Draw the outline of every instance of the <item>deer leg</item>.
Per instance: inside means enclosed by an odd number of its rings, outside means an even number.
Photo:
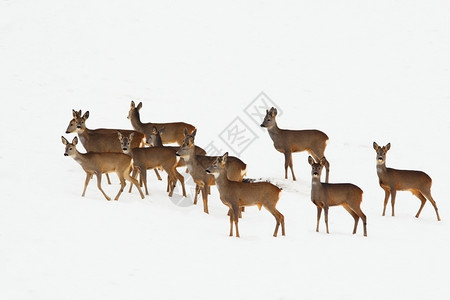
[[[437,206],[435,201],[431,195],[431,192],[430,191],[426,191],[424,194],[425,197],[430,201],[434,208],[437,216],[437,220],[439,221],[441,220],[439,215]],[[418,212],[417,216],[417,218],[419,214]]]
[[[182,188],[183,196],[186,197],[186,193],[184,181],[184,177],[174,168],[175,177],[180,181]],[[174,186],[175,188],[175,183]]]
[[[97,173],[95,174],[97,177],[97,186],[98,188],[102,193],[108,201],[112,199],[106,195],[101,186],[101,173]]]
[[[134,185],[136,186],[139,192],[142,199],[146,198],[145,197],[139,185],[139,182],[132,176],[130,176],[130,172],[129,171],[125,171],[123,175],[125,179],[129,181],[131,186]],[[131,187],[130,187],[130,191],[131,191]],[[133,173],[135,172],[134,170]]]
[[[358,222],[359,221],[359,217],[347,204],[343,204],[345,205],[342,205],[351,215],[354,219],[355,223],[354,224],[353,234],[356,234]]]
[[[199,194],[201,190],[199,185],[197,184],[196,183],[195,192],[194,200],[193,204],[195,205],[197,204],[197,200],[198,194]]]
[[[119,198],[124,189],[124,188],[126,185],[125,180],[122,174],[118,173],[116,174],[118,175],[120,182],[121,186],[118,193],[115,198],[114,200],[117,201]]]
[[[294,173],[293,166],[292,153],[290,152],[285,152],[285,179],[288,179],[288,174],[287,176],[288,171],[288,167],[290,168],[292,175],[294,181],[296,181],[296,178]]]
[[[359,206],[357,207],[351,207],[352,210],[361,218],[363,225],[364,236],[367,236],[367,219],[366,215],[362,212],[361,208]]]
[[[317,219],[316,232],[319,232],[319,223],[321,216],[322,211],[322,207],[321,207],[317,205]]]
[[[238,218],[240,208],[239,207],[238,205],[233,205],[232,208],[232,214],[235,226],[236,232],[236,237],[240,237],[238,226],[239,216]]]
[[[162,179],[157,169],[155,167],[154,171],[159,181],[163,180]]]
[[[148,195],[149,195],[147,184],[147,179],[146,174],[147,176],[147,171],[145,167],[141,168],[139,168],[140,174],[142,175],[140,175],[145,188],[145,194]]]
[[[86,173],[86,177],[83,191],[82,193],[82,197],[86,196],[85,195],[86,190],[89,182],[92,176],[92,174]]]
[[[395,216],[394,210],[395,202],[396,195],[396,191],[395,189],[391,189],[391,200],[392,212],[392,216]]]
[[[111,183],[110,178],[108,173],[105,173],[107,180],[108,184],[111,185]]]
[[[229,210],[230,226],[230,231],[229,236],[233,236],[233,215],[231,211],[231,207]]]
[[[426,203],[427,200],[426,199],[420,191],[416,191],[412,193],[421,201],[421,203],[420,207],[415,217],[418,218],[423,208]]]
[[[208,189],[208,185],[205,184],[202,189],[202,195],[204,211],[205,213],[209,214],[208,207],[208,195],[207,193]]]
[[[285,235],[284,222],[284,217],[275,207],[271,208],[265,208],[275,217],[276,221],[276,225],[275,230],[273,236],[276,237],[277,237],[278,230],[281,223],[282,229],[282,233],[283,237]]]
[[[382,216],[385,216],[386,207],[389,199],[390,193],[389,189],[384,189],[385,193],[384,205],[383,210]]]
[[[134,168],[132,172],[132,173],[131,177],[134,178],[138,177],[137,176],[137,168]],[[131,193],[133,184],[130,184],[129,193]],[[139,186],[139,182],[136,186],[138,187]],[[137,180],[136,181],[137,183]]]
[[[328,206],[324,206],[324,215],[325,219],[326,229],[327,234],[329,234],[328,221]]]

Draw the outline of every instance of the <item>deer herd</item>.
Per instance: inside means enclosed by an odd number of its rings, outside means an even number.
[[[229,208],[228,213],[230,221],[230,236],[233,236],[233,225],[235,229],[235,236],[239,237],[238,222],[246,206],[255,206],[266,209],[276,218],[276,225],[273,236],[277,236],[280,225],[283,237],[285,233],[284,216],[276,208],[282,189],[269,182],[244,179],[247,172],[247,165],[238,158],[225,154],[221,156],[207,156],[205,150],[195,144],[196,129],[193,125],[181,122],[169,123],[142,123],[140,118],[141,102],[137,106],[131,101],[128,117],[134,130],[116,129],[90,129],[86,127],[86,121],[89,117],[89,112],[73,111],[73,116],[65,133],[77,133],[70,143],[64,136],[61,141],[65,146],[64,156],[70,156],[81,165],[86,174],[82,196],[84,197],[90,180],[95,174],[98,188],[107,200],[112,199],[103,191],[101,183],[102,174],[106,174],[107,182],[111,183],[108,173],[115,172],[120,179],[120,188],[114,200],[118,200],[126,185],[125,179],[130,182],[130,193],[134,184],[143,200],[145,197],[141,187],[145,187],[145,194],[148,195],[147,170],[153,169],[157,178],[161,181],[160,170],[167,172],[167,195],[172,196],[177,182],[181,185],[183,196],[186,197],[184,178],[176,169],[181,167],[185,168],[196,184],[194,200],[197,204],[197,196],[201,193],[204,212],[208,214],[208,198],[211,186],[216,184],[222,203]],[[316,231],[318,232],[322,209],[325,217],[326,232],[329,233],[328,222],[328,210],[330,206],[342,206],[354,219],[353,235],[356,233],[359,219],[363,222],[363,235],[367,236],[367,219],[361,208],[363,191],[356,185],[348,183],[329,183],[329,164],[324,154],[328,138],[326,134],[318,130],[294,130],[280,129],[276,123],[277,108],[266,109],[266,115],[261,125],[267,129],[276,150],[285,155],[285,179],[288,179],[288,168],[291,172],[292,180],[296,180],[293,168],[292,152],[307,151],[310,155],[307,160],[311,166],[311,202],[317,206],[317,220]],[[393,216],[396,195],[396,191],[410,191],[422,202],[415,217],[419,216],[427,200],[431,202],[440,221],[438,209],[430,191],[432,182],[431,178],[423,171],[399,170],[386,167],[386,154],[391,145],[381,146],[374,142],[373,147],[376,152],[376,168],[380,186],[385,192],[383,216],[390,196]],[[76,149],[79,139],[87,153],[81,153]],[[325,182],[320,181],[323,167],[326,169]],[[177,144],[177,146],[167,146],[167,144]]]

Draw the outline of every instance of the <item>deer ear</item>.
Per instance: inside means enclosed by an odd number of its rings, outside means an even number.
[[[311,166],[312,165],[315,163],[314,159],[310,156],[308,158],[308,162]]]
[[[376,142],[373,142],[373,146],[374,150],[378,150],[379,146]]]
[[[131,108],[135,108],[135,103],[132,99],[130,106]]]
[[[157,126],[152,126],[152,133],[155,134],[158,132],[158,131],[156,127]]]
[[[132,140],[134,136],[134,132],[131,132],[129,136],[129,140],[131,141]]]
[[[142,102],[140,102],[136,108],[138,110],[140,110],[142,107]]]
[[[82,118],[85,120],[89,118],[89,111],[86,111],[83,116]]]
[[[121,141],[123,137],[120,131],[117,131],[118,137]]]
[[[78,138],[75,136],[73,139],[72,143],[73,145],[77,145],[78,141]]]
[[[69,143],[66,138],[65,139],[62,135],[61,137],[62,142],[65,146],[66,145]]]
[[[197,132],[197,129],[194,129],[194,130],[191,135],[193,136],[191,137],[195,137]]]
[[[391,145],[389,142],[386,146],[386,151],[388,151],[390,149]]]
[[[165,127],[161,127],[159,130],[160,135],[161,134],[165,132]]]

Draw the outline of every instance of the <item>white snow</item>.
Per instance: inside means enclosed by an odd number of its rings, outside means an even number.
[[[437,0],[315,1],[134,1],[1,0],[0,5],[0,98],[2,102],[0,152],[2,192],[0,203],[0,299],[448,299],[450,259],[448,171],[450,76],[450,2]],[[185,121],[198,127],[196,143],[204,148],[212,142],[223,152],[235,153],[219,137],[237,117],[258,136],[239,156],[247,163],[249,178],[269,178],[284,187],[277,209],[286,216],[286,237],[272,237],[275,221],[268,211],[248,208],[239,223],[241,238],[228,237],[229,221],[215,186],[209,201],[210,215],[203,213],[202,205],[192,206],[192,199],[168,198],[164,181],[158,182],[153,172],[149,172],[150,195],[142,200],[137,192],[124,192],[118,202],[107,202],[92,181],[83,199],[81,195],[85,174],[75,160],[63,156],[62,134],[70,140],[75,136],[64,133],[75,109],[89,110],[88,128],[132,128],[127,116],[131,100],[144,103],[140,114],[143,122]],[[331,137],[325,153],[331,164],[330,182],[352,182],[364,190],[363,210],[368,217],[368,238],[363,237],[361,222],[356,235],[352,235],[353,219],[342,207],[330,208],[330,234],[326,234],[323,219],[319,233],[315,233],[316,209],[310,200],[311,175],[306,153],[294,153],[294,167],[298,181],[284,180],[284,157],[274,149],[268,133],[258,126],[244,111],[262,91],[283,111],[278,118],[279,127],[295,129],[317,128]],[[432,192],[443,220],[439,223],[429,202],[418,219],[414,218],[421,202],[407,191],[397,193],[396,216],[381,216],[384,194],[378,183],[373,142],[392,145],[387,157],[387,167],[424,170],[433,180]],[[113,197],[120,186],[114,174],[112,186],[102,182],[106,193]]]

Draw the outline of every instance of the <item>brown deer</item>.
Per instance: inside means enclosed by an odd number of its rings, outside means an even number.
[[[112,200],[103,190],[101,186],[101,174],[111,172],[115,172],[120,179],[121,187],[114,200],[118,200],[126,184],[125,179],[136,185],[142,198],[145,198],[139,186],[138,182],[129,175],[132,168],[131,158],[129,156],[122,153],[108,152],[88,152],[84,154],[77,151],[76,146],[78,142],[78,138],[76,136],[70,144],[67,139],[61,136],[62,142],[65,146],[65,156],[71,156],[74,160],[78,162],[86,173],[86,177],[82,197],[85,196],[86,189],[90,180],[93,175],[96,175],[97,179],[97,186],[107,200]]]
[[[131,147],[144,147],[144,136],[142,133],[131,130],[117,129],[107,129],[103,128],[99,129],[90,129],[86,127],[86,121],[89,117],[89,111],[86,111],[82,116],[82,112],[73,110],[73,119],[70,121],[65,133],[71,133],[76,132],[82,144],[87,152],[113,152],[122,153],[120,142],[117,138],[117,131],[120,131],[123,135],[128,135],[134,132],[134,139]],[[160,181],[162,179],[156,169],[155,170],[156,175]],[[110,184],[109,175],[107,174],[108,183]]]
[[[147,169],[162,168],[168,175],[169,196],[172,196],[176,180],[180,181],[182,186],[183,196],[186,197],[186,194],[184,182],[184,178],[176,169],[179,158],[175,154],[177,150],[164,147],[160,147],[138,148],[140,147],[131,148],[132,142],[134,137],[134,133],[132,133],[128,136],[123,135],[117,131],[116,136],[120,141],[122,147],[122,151],[132,157],[134,169],[140,172],[145,189],[146,195],[148,195],[147,180]]]
[[[411,191],[421,201],[421,205],[415,217],[418,218],[425,204],[427,199],[430,201],[434,208],[439,222],[440,218],[437,206],[431,194],[432,179],[425,173],[421,171],[405,170],[399,170],[386,167],[386,154],[390,147],[390,142],[385,146],[381,147],[374,141],[373,146],[376,152],[377,166],[377,174],[379,178],[379,183],[381,187],[385,192],[384,206],[382,215],[385,216],[386,207],[390,196],[391,196],[392,216],[395,216],[394,211],[395,200],[397,191]]]
[[[171,148],[175,150],[174,154],[176,155],[176,151],[181,147],[177,146],[164,146],[162,142],[161,133],[162,135],[165,131],[165,127],[162,127],[158,130],[154,125],[151,133],[148,137],[146,143],[152,147],[166,147]],[[206,155],[206,151],[200,147],[199,146],[195,146],[195,154],[198,155],[202,155],[202,156]],[[176,167],[177,168],[186,166],[186,163],[182,157],[179,157],[178,163]],[[195,189],[197,193],[197,194],[201,191],[200,190],[198,186],[197,184]],[[185,171],[185,172],[189,174],[189,170],[187,167]],[[168,181],[167,190],[169,193],[169,183]],[[195,204],[197,203],[196,194],[195,200]]]
[[[161,135],[163,135],[165,131],[165,127],[162,127],[158,130],[156,126],[153,126],[150,136],[147,137],[147,139],[146,143],[152,147],[166,147],[174,149],[177,151],[180,147],[178,146],[165,146],[163,145]],[[195,146],[195,154],[204,156],[206,155],[206,151],[200,147],[196,145]],[[177,167],[183,167],[187,165],[184,160],[181,156],[180,158]]]
[[[151,134],[153,126],[157,127],[159,129],[165,126],[165,133],[162,137],[162,142],[165,144],[177,143],[178,145],[182,145],[184,138],[184,132],[185,127],[190,133],[196,128],[193,125],[182,122],[166,123],[142,123],[140,119],[140,113],[139,111],[142,107],[142,101],[136,107],[134,101],[131,101],[130,112],[129,110],[128,118],[131,122],[132,126],[135,130],[140,132],[144,134],[148,138]]]
[[[330,184],[332,183],[321,183],[320,178],[325,161],[323,157],[319,162],[315,162],[313,158],[309,155],[308,161],[312,168],[312,177],[311,200],[317,207],[317,221],[316,232],[319,232],[319,225],[322,209],[324,209],[326,229],[327,233],[329,233],[328,222],[328,210],[330,206],[337,206],[339,205],[343,207],[351,214],[355,221],[354,225],[353,234],[356,234],[359,218],[361,218],[364,229],[364,236],[367,236],[367,228],[366,230],[367,219],[360,207],[362,200],[363,191],[356,185],[348,183]]]
[[[202,194],[203,205],[205,213],[209,213],[208,206],[208,200],[209,188],[211,185],[215,185],[214,176],[207,174],[205,170],[212,164],[217,157],[215,156],[204,156],[195,154],[195,146],[194,141],[197,130],[194,130],[190,135],[186,129],[185,132],[185,140],[183,144],[177,152],[177,155],[183,158],[187,165],[189,172],[197,186],[195,194],[194,204],[197,204],[197,195],[201,190]],[[228,160],[227,177],[233,181],[241,181],[246,174],[246,164],[239,159],[235,157],[230,156]]]
[[[293,168],[292,153],[306,151],[317,161],[324,157],[324,153],[328,139],[328,136],[324,133],[318,130],[294,130],[280,129],[277,125],[276,119],[277,113],[277,109],[273,107],[269,110],[266,110],[266,115],[261,127],[266,127],[273,142],[276,150],[284,154],[285,158],[285,179],[288,179],[288,167],[290,168],[294,182],[296,179]],[[329,179],[329,162],[325,159],[326,175],[326,183]]]
[[[269,211],[276,219],[276,226],[273,236],[276,237],[281,223],[282,235],[285,236],[285,231],[284,216],[276,209],[276,205],[279,199],[281,189],[271,183],[265,182],[256,182],[252,183],[232,181],[227,178],[227,166],[228,153],[226,153],[222,156],[217,157],[211,166],[206,169],[206,172],[214,175],[221,201],[230,209],[230,236],[233,236],[233,222],[236,229],[236,237],[240,237],[238,227],[239,215],[242,207],[251,206],[257,206],[260,210],[262,206]]]

